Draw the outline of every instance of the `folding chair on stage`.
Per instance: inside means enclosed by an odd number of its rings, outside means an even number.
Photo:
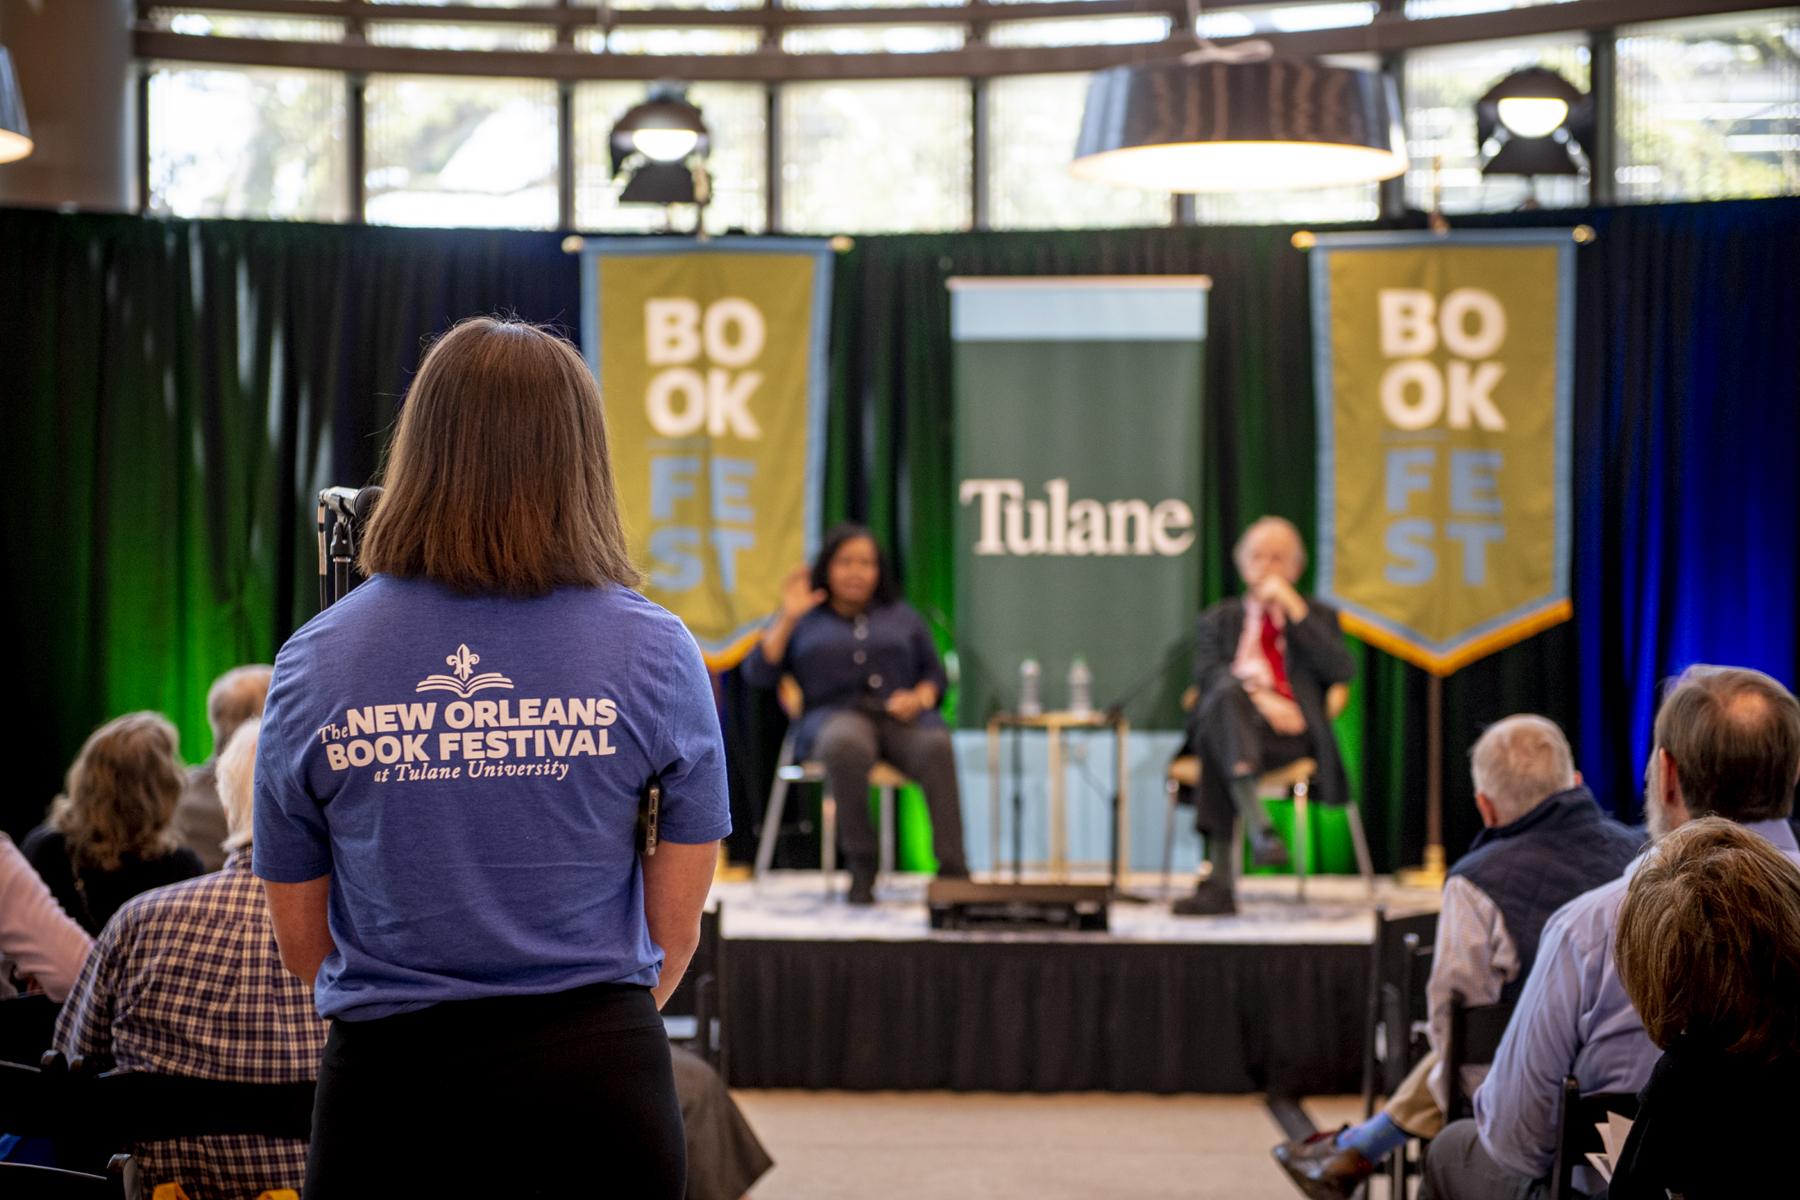
[[[1260,775],[1256,789],[1261,799],[1291,798],[1294,808],[1294,837],[1290,848],[1296,881],[1296,900],[1304,900],[1312,837],[1309,798],[1319,765],[1311,758],[1302,758]],[[1162,890],[1167,894],[1171,886],[1177,810],[1183,790],[1198,791],[1203,766],[1198,755],[1180,755],[1170,762],[1166,775],[1165,786],[1168,799],[1165,826]],[[1369,895],[1374,896],[1374,872],[1360,811],[1354,799],[1345,796],[1343,802],[1359,871]],[[1335,684],[1326,693],[1327,716],[1334,719],[1346,708],[1350,694],[1347,685]],[[1198,700],[1198,692],[1191,686],[1182,697],[1183,708],[1191,713]],[[1233,844],[1241,847],[1243,839],[1241,818],[1232,829]]]
[[[829,888],[837,865],[837,798],[832,794],[823,763],[815,761],[796,761],[793,733],[790,729],[781,746],[776,773],[763,816],[754,873],[757,879],[763,878],[771,868],[789,791],[794,784],[816,784],[822,786],[820,834],[821,842],[821,871]],[[879,760],[870,772],[868,785],[879,792],[879,871],[883,876],[894,872],[896,856],[896,791],[912,782],[898,768]],[[799,684],[790,677],[783,677],[778,688],[779,700],[791,723],[798,720],[803,707]]]

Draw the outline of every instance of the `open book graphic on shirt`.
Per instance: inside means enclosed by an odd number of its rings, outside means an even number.
[[[499,672],[489,672],[474,676],[465,682],[443,674],[430,675],[416,685],[415,691],[420,693],[433,690],[454,692],[464,699],[480,691],[491,688],[514,688],[514,682]]]
[[[1606,1123],[1595,1125],[1603,1143],[1603,1151],[1598,1153],[1591,1152],[1586,1155],[1587,1161],[1606,1183],[1611,1183],[1614,1164],[1619,1160],[1633,1124],[1631,1119],[1615,1113],[1609,1113]]]
[[[466,643],[459,645],[456,652],[446,657],[444,661],[452,668],[453,675],[431,674],[416,685],[415,692],[420,693],[436,690],[452,692],[465,699],[477,692],[491,688],[514,688],[514,682],[501,673],[492,671],[475,675],[473,669],[481,660],[480,655],[474,653]]]

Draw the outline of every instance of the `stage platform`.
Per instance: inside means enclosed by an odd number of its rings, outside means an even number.
[[[1267,1093],[1290,1096],[1346,1093],[1359,1089],[1368,960],[1376,904],[1404,913],[1436,909],[1437,892],[1402,889],[1383,877],[1372,900],[1356,878],[1309,879],[1306,903],[1296,903],[1292,878],[1253,878],[1243,883],[1237,916],[1208,918],[1173,917],[1153,875],[1129,880],[1127,892],[1156,898],[1145,904],[1114,902],[1108,932],[942,932],[929,929],[922,875],[884,880],[874,908],[852,909],[813,872],[774,872],[762,882],[716,883],[712,900],[722,905],[730,1082],[734,1087],[1034,1092]]]

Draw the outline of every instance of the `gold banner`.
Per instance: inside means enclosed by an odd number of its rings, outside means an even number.
[[[1376,646],[1441,676],[1569,617],[1569,514],[1572,242],[1568,231],[1505,231],[1461,235],[1321,238],[1313,264],[1319,423],[1319,590],[1341,606],[1345,627]]]
[[[684,619],[714,671],[734,666],[754,644],[763,620],[777,605],[782,577],[807,556],[817,529],[818,466],[822,450],[824,322],[830,263],[822,244],[781,241],[764,250],[694,248],[648,253],[642,243],[602,243],[588,249],[587,353],[599,372],[625,524],[634,560],[646,574],[645,594]]]

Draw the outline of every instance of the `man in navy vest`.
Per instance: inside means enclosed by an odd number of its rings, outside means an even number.
[[[1643,836],[1604,814],[1574,769],[1569,743],[1557,725],[1538,715],[1516,715],[1488,727],[1470,752],[1475,800],[1485,828],[1450,872],[1444,889],[1431,974],[1427,984],[1430,1051],[1374,1118],[1358,1126],[1276,1146],[1274,1156],[1303,1193],[1312,1197],[1346,1197],[1375,1170],[1375,1165],[1412,1136],[1434,1137],[1444,1125],[1446,1088],[1441,1061],[1454,994],[1468,1007],[1517,999],[1535,959],[1541,930],[1553,912],[1581,893],[1618,877],[1641,848]],[[1465,1077],[1464,1094],[1471,1094],[1475,1082]]]

